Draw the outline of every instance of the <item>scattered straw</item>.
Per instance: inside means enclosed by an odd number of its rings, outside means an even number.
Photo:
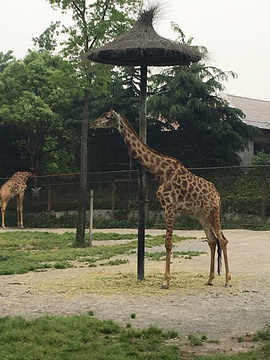
[[[140,295],[149,296],[161,296],[174,293],[181,293],[191,290],[201,290],[205,289],[205,283],[207,279],[207,274],[191,272],[178,272],[173,274],[170,288],[165,290],[161,288],[163,277],[162,273],[156,273],[146,274],[144,281],[137,281],[136,273],[126,272],[108,273],[100,272],[96,272],[92,274],[87,273],[62,279],[57,279],[53,281],[49,281],[38,286],[36,290],[40,292],[50,292],[63,293],[67,296],[70,296],[86,294],[111,294],[129,296],[136,296]],[[215,286],[222,287],[225,281],[224,276],[215,278]]]

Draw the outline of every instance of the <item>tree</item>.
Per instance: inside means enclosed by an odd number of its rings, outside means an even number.
[[[48,0],[52,6],[61,8],[63,11],[72,10],[72,17],[74,21],[74,25],[70,27],[64,27],[64,32],[68,35],[68,39],[65,43],[63,53],[70,59],[79,65],[78,61],[79,55],[94,47],[103,44],[129,28],[133,21],[132,14],[136,14],[137,6],[141,4],[141,0],[119,0],[115,1],[109,0],[97,0],[92,3],[86,0]],[[82,61],[77,69],[82,81],[82,86],[84,90],[84,110],[81,129],[81,166],[80,189],[80,204],[76,236],[76,246],[85,246],[85,217],[87,198],[87,147],[89,112],[90,89],[94,88],[99,93],[106,94],[107,90],[106,86],[110,81],[109,70],[109,66],[96,65],[92,64],[88,61]]]
[[[74,97],[78,95],[78,90],[77,77],[73,67],[59,56],[54,56],[45,51],[41,53],[35,52],[30,52],[23,60],[10,62],[0,76],[0,95],[1,99],[0,112],[0,120],[5,126],[9,125],[10,134],[12,131],[13,144],[20,149],[22,157],[29,156],[29,166],[37,175],[40,171],[41,161],[47,154],[58,151],[72,141],[70,134],[65,126],[66,113],[71,106],[73,102]]]
[[[91,118],[95,119],[103,113],[113,107],[127,117],[134,128],[138,131],[139,111],[140,79],[140,69],[133,67],[124,67],[111,70],[111,79],[110,94],[106,97],[102,95],[91,100]],[[99,129],[94,131],[90,131],[90,147],[93,151],[89,155],[89,161],[92,171],[109,171],[133,169],[136,163],[129,155],[118,131],[114,129]]]
[[[151,77],[152,84],[151,93],[148,103],[148,108],[153,120],[154,125],[150,134],[149,144],[154,146],[157,150],[180,159],[188,166],[194,167],[199,166],[238,165],[240,160],[237,152],[244,149],[253,138],[257,130],[243,122],[244,114],[240,109],[230,107],[228,103],[218,95],[225,88],[221,82],[228,80],[229,76],[236,77],[234,72],[225,72],[215,67],[207,66],[202,61],[188,66],[176,66],[165,70]],[[173,23],[172,27],[182,42],[192,44],[192,38],[186,41],[184,33],[177,24]],[[207,48],[199,47],[202,53],[207,54]]]
[[[193,64],[189,67],[174,67],[162,73],[152,77],[154,91],[148,102],[149,111],[155,119],[156,131],[152,131],[152,138],[148,143],[158,143],[158,151],[172,155],[179,158],[188,166],[194,167],[198,166],[239,165],[239,159],[237,152],[244,149],[253,138],[256,132],[253,127],[245,124],[242,120],[244,116],[241,110],[230,107],[228,103],[217,94],[223,87],[220,81],[227,78],[228,74],[214,67],[208,67],[203,63]]]
[[[8,52],[4,54],[3,52],[0,52],[0,72],[3,72],[4,70],[11,61],[15,60],[15,58],[12,54],[13,52],[14,51],[10,50]]]
[[[43,50],[49,51],[51,52],[56,50],[58,44],[56,38],[55,40],[55,35],[59,35],[59,33],[58,29],[60,25],[60,21],[54,23],[52,22],[48,28],[38,37],[32,38],[34,45],[38,46],[39,51],[45,51]]]

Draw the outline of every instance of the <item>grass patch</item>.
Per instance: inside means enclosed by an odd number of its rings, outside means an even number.
[[[176,251],[172,253],[172,257],[175,258],[182,257],[186,259],[192,259],[192,257],[195,257],[205,253],[206,252],[192,251],[186,251],[178,252],[180,251]],[[165,260],[166,256],[166,252],[164,251],[162,252],[151,253],[147,252],[146,251],[145,256],[151,260],[160,261],[161,261]]]
[[[101,321],[90,315],[79,315],[81,316],[58,317],[44,317],[31,320],[27,320],[20,317],[10,318],[11,317],[0,318],[1,338],[0,336],[1,359],[7,359],[34,360],[38,359],[49,360],[65,360],[63,359],[76,360],[102,359],[111,360],[119,360],[136,359],[141,360],[154,359],[175,360],[179,359],[178,354],[179,350],[177,346],[171,345],[168,342],[175,333],[165,332],[155,327],[150,327],[143,330],[137,330],[130,328],[123,328],[111,320],[105,321]]]
[[[203,338],[199,338],[192,334],[189,334],[188,337],[188,339],[191,345],[194,346],[202,346],[203,344],[203,340],[204,342]]]
[[[98,261],[109,260],[115,256],[135,251],[137,247],[137,234],[93,233],[93,240],[100,241],[108,241],[108,245],[94,246],[83,248],[75,248],[73,245],[75,241],[75,234],[71,233],[58,234],[47,232],[37,232],[17,231],[15,232],[0,233],[0,275],[8,275],[24,273],[31,271],[36,271],[48,268],[53,268],[62,269],[74,266],[74,261],[88,262],[90,266],[95,266]],[[164,236],[146,237],[146,246],[151,247],[164,244]],[[124,244],[109,245],[110,240],[115,241],[125,239],[132,240]],[[185,239],[175,235],[174,240],[176,242]],[[107,265],[116,265],[116,261],[112,261],[111,263],[107,263]]]
[[[253,336],[252,340],[256,342],[257,341],[261,341],[261,346],[257,348],[247,352],[242,352],[231,355],[209,355],[199,356],[195,357],[195,360],[266,360],[270,359],[270,325],[267,325],[266,328],[261,331],[259,331]],[[245,340],[242,338],[238,338],[239,343]],[[192,334],[191,337],[197,339]],[[202,338],[196,340],[203,340]]]
[[[111,260],[105,263],[100,264],[100,265],[105,266],[110,266],[121,265],[125,264],[129,262],[129,260],[121,259],[117,259],[115,260]]]
[[[264,330],[260,331],[257,332],[253,337],[253,341],[270,341],[270,324],[268,324]]]

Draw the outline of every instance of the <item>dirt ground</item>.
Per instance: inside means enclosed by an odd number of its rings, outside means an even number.
[[[212,287],[204,285],[207,278],[209,267],[209,249],[202,231],[174,231],[178,236],[195,237],[176,244],[173,251],[202,251],[207,253],[191,259],[173,258],[171,266],[172,275],[171,286],[168,290],[160,290],[165,262],[145,260],[145,281],[139,284],[136,280],[136,254],[124,255],[130,261],[124,265],[91,267],[81,266],[62,270],[49,270],[25,274],[0,277],[0,316],[8,316],[21,315],[28,318],[46,315],[84,314],[91,310],[98,319],[111,319],[123,325],[130,323],[135,327],[157,326],[165,330],[176,330],[183,336],[180,341],[184,344],[181,355],[182,359],[191,359],[197,354],[245,351],[257,345],[250,341],[252,333],[263,329],[270,321],[270,231],[259,232],[246,230],[225,230],[224,234],[229,239],[228,250],[230,267],[232,278],[231,287],[224,288],[225,277],[224,270],[221,276],[217,276]],[[201,347],[190,347],[186,339],[189,333],[200,337],[206,334],[208,341]],[[136,230],[126,229],[110,229],[106,232],[136,233]],[[164,230],[146,230],[146,234],[164,234]],[[63,229],[47,231],[64,232],[73,230]],[[164,248],[155,247],[150,251],[160,251]],[[93,246],[101,246],[102,242],[94,243]],[[131,318],[131,314],[136,314],[135,319]]]

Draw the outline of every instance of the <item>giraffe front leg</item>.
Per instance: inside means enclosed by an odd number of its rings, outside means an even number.
[[[18,228],[24,228],[23,221],[23,207],[24,193],[23,193],[19,195],[17,199],[17,224]]]
[[[166,247],[166,263],[165,267],[164,280],[162,285],[161,288],[166,289],[170,288],[169,287],[169,282],[171,277],[170,274],[170,273],[171,253],[173,241],[172,240],[172,235],[169,237],[168,238],[166,234],[165,249]]]
[[[3,206],[1,209],[2,223],[2,228],[5,229],[5,209]]]
[[[169,282],[171,277],[170,273],[171,253],[173,244],[173,228],[175,212],[176,212],[175,209],[169,209],[171,210],[165,212],[166,220],[166,238],[165,242],[166,254],[166,261],[164,279],[163,283],[161,287],[161,288],[166,289],[170,288],[169,287]]]

